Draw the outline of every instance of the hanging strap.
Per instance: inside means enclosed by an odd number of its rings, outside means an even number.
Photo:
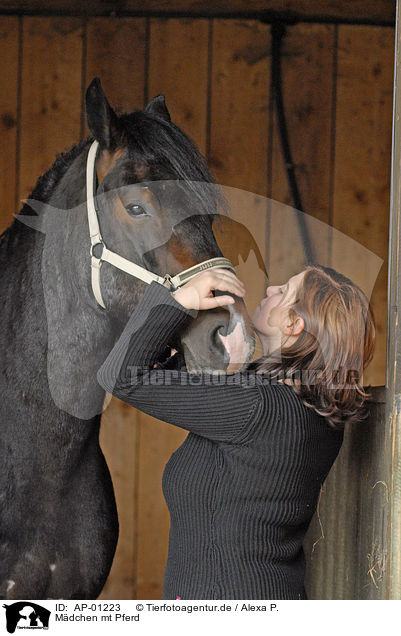
[[[285,115],[282,91],[281,64],[281,43],[286,31],[285,26],[282,22],[273,21],[271,25],[272,45],[271,70],[271,79],[273,98],[275,98],[280,139],[289,187],[292,195],[294,206],[296,210],[296,216],[300,231],[304,254],[306,264],[313,264],[315,260],[310,236],[303,211],[303,207],[295,173],[295,168],[292,157]]]

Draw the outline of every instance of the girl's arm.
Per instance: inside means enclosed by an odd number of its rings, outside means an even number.
[[[257,412],[263,405],[263,394],[257,383],[257,376],[239,373],[218,376],[206,373],[191,373],[174,369],[152,369],[177,334],[188,326],[197,314],[197,310],[184,308],[165,287],[153,281],[143,295],[116,344],[97,373],[98,381],[103,388],[129,404],[152,416],[216,441],[242,441],[246,438]]]

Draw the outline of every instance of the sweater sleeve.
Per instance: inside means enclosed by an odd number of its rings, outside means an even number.
[[[258,407],[262,406],[263,397],[257,383],[248,380],[248,376],[239,372],[231,375],[216,375],[204,372],[192,373],[180,369],[153,368],[175,336],[186,327],[197,314],[196,310],[187,310],[179,304],[165,287],[153,281],[145,292],[140,302],[132,314],[119,339],[98,371],[97,378],[100,385],[113,395],[147,414],[215,441],[243,442],[246,438]]]

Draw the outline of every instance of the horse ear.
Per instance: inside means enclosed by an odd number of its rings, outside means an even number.
[[[101,86],[100,79],[96,77],[92,81],[86,91],[86,107],[87,121],[89,129],[94,138],[98,141],[101,148],[105,148],[109,150],[115,149],[120,139],[118,117],[110,106]]]
[[[147,105],[144,110],[145,113],[152,114],[160,117],[164,119],[169,122],[172,121],[166,105],[165,100],[165,95],[159,94],[150,100],[150,101]]]

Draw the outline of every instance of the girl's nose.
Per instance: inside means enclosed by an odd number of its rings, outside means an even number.
[[[273,286],[271,285],[266,288],[266,296],[268,297],[273,293],[277,286]]]

